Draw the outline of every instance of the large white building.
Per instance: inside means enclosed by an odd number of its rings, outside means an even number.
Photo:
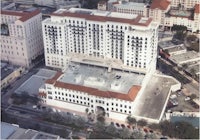
[[[22,7],[18,8],[14,6],[16,5],[13,3],[7,6],[3,8],[5,9],[1,11],[1,40],[0,38],[1,44],[1,60],[7,61],[16,65],[20,65],[26,67],[30,67],[34,61],[39,55],[43,54],[43,50],[42,29],[42,16],[39,10],[35,9],[27,9]]]
[[[99,61],[103,61],[100,63],[96,63],[93,65],[102,65],[106,66],[109,64],[103,62],[112,62],[113,67],[121,69],[130,70],[134,70],[139,71],[144,73],[155,70],[156,61],[157,53],[157,44],[158,24],[154,22],[149,18],[145,18],[138,15],[125,14],[121,13],[93,10],[80,9],[76,8],[72,8],[68,10],[61,9],[53,13],[50,18],[43,21],[43,35],[45,50],[45,62],[47,66],[55,67],[60,68],[67,67],[69,61],[81,61],[81,63],[93,63]],[[86,59],[91,59],[96,61],[87,62]],[[76,57],[79,57],[79,60],[76,60]]]
[[[64,108],[69,110],[83,113],[87,110],[92,113],[98,114],[99,109],[103,110],[108,118],[124,121],[128,115],[132,115],[140,119],[143,118],[153,122],[159,122],[163,115],[170,93],[180,88],[180,83],[167,77],[161,80],[166,83],[162,90],[163,83],[158,80],[160,78],[152,76],[156,68],[158,33],[158,23],[153,22],[151,18],[147,18],[137,15],[113,12],[73,8],[68,10],[60,9],[53,13],[50,18],[43,21],[43,37],[45,48],[45,62],[47,66],[62,69],[63,72],[59,72],[53,77],[49,79],[43,84],[39,90],[39,95],[44,104],[56,107]],[[140,100],[144,100],[148,96],[154,95],[156,89],[160,94],[154,98],[150,98],[155,100],[148,100],[148,108],[155,107],[156,100],[162,98],[159,102],[159,109],[153,109],[154,111],[144,114],[145,107],[141,107]],[[149,82],[151,78],[155,79],[153,85]],[[151,86],[151,90],[146,89]],[[137,110],[139,107],[141,111]]]

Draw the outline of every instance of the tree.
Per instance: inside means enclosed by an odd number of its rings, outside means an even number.
[[[187,31],[187,27],[182,25],[173,25],[171,29],[172,31],[176,31],[177,32],[178,31],[182,32]]]
[[[146,135],[146,139],[157,139],[156,135],[154,134],[156,133],[147,133]]]
[[[87,107],[85,110],[86,114],[88,114],[89,110]]]
[[[199,139],[199,132],[198,132],[199,130],[194,128],[192,125],[186,122],[179,122],[173,123],[166,121],[160,123],[162,135],[166,135],[170,137],[173,137],[183,139]]]
[[[125,128],[121,130],[119,134],[120,138],[125,139],[127,139],[131,137],[131,133],[129,129],[127,128]]]
[[[134,125],[132,124],[136,123],[136,119],[130,116],[130,115],[128,116],[127,117],[127,123],[130,125]]]
[[[115,136],[117,132],[117,131],[116,127],[112,124],[111,124],[106,128],[106,132],[111,135]]]
[[[151,123],[153,124],[149,124],[149,128],[150,128],[154,130],[156,130],[160,129],[160,125],[159,124]]]
[[[194,99],[198,97],[197,96],[196,94],[191,94],[190,97],[192,101]]]
[[[80,117],[78,117],[75,121],[75,125],[78,127],[84,128],[85,124],[85,122],[84,118]]]
[[[143,139],[144,138],[144,134],[142,132],[134,130],[132,134],[132,138],[137,139]]]
[[[142,127],[147,125],[147,122],[146,121],[142,119],[143,120],[139,120],[137,124],[140,126],[142,126]]]
[[[97,121],[94,126],[95,130],[99,132],[103,132],[105,129],[105,124],[101,122],[99,122]]]
[[[98,116],[97,115],[97,120],[102,123],[105,123],[105,119],[104,116],[100,116],[102,115]]]
[[[185,63],[181,66],[185,69],[189,68],[187,67],[189,66]]]
[[[193,67],[190,71],[190,72],[193,77],[196,73],[195,69]]]

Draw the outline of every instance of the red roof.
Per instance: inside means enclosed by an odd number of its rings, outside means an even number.
[[[49,79],[46,80],[45,83],[52,84],[54,84],[59,77],[64,73],[61,72],[57,72],[54,76],[53,78]]]
[[[194,9],[196,10],[193,12],[197,13],[200,13],[200,4],[196,4]]]
[[[161,10],[166,10],[170,4],[171,3],[167,0],[153,0],[150,6],[151,9],[156,9],[157,8]]]
[[[41,96],[45,96],[46,98],[46,93],[42,92],[39,92],[38,95]]]
[[[18,19],[21,20],[23,22],[35,16],[36,14],[37,16],[40,12],[41,11],[37,9],[37,10],[30,12],[26,12],[12,11],[3,10],[1,11],[1,15],[6,15],[17,16],[21,17]]]
[[[108,2],[106,0],[102,0],[97,3],[99,4],[106,4]]]
[[[53,13],[50,15],[55,16],[61,16],[81,18],[94,21],[106,22],[107,21],[116,22],[125,23],[133,25],[136,25],[147,26],[151,23],[152,19],[151,18],[147,18],[149,19],[144,23],[139,23],[140,19],[141,21],[142,16],[138,15],[135,19],[127,19],[123,18],[109,17],[104,16],[90,15],[79,13],[71,13],[66,11],[62,13]]]
[[[141,88],[141,86],[133,85],[129,91],[128,93],[123,93],[108,91],[102,91],[98,89],[84,86],[61,82],[60,81],[56,81],[56,80],[52,78],[52,79],[47,80],[46,83],[51,84],[52,84],[56,87],[58,87],[68,89],[79,91],[87,93],[91,95],[102,97],[109,98],[117,98],[122,100],[133,101],[136,97]]]

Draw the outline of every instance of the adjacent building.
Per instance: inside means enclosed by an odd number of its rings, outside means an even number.
[[[1,12],[1,40],[0,38],[1,44],[1,60],[3,60],[13,64],[23,66],[27,68],[31,67],[34,62],[36,62],[36,58],[41,55],[43,54],[43,50],[42,29],[42,16],[39,10],[38,10],[34,8],[27,9],[26,7],[17,7],[15,3],[12,3],[3,8]]]
[[[147,4],[143,3],[130,2],[124,1],[117,1],[119,2],[112,3],[112,5],[110,9],[107,9],[111,11],[111,10],[116,12],[123,13],[136,14],[146,17],[148,17],[148,13]]]
[[[23,67],[19,66],[11,65],[4,62],[1,62],[1,89],[5,88],[6,87],[18,77],[21,76],[21,75],[24,71],[25,69]]]
[[[158,22],[161,27],[170,28],[174,25],[182,25],[187,27],[187,29],[193,32],[198,32],[200,27],[199,26],[200,22],[199,13],[199,7],[200,1],[198,0],[154,0],[150,3],[141,3],[134,1],[135,2],[130,1],[114,0],[110,0],[106,3],[101,4],[105,11],[106,8],[109,11],[113,11],[121,13],[136,14],[146,17],[151,18],[156,22]]]
[[[179,7],[187,9],[190,9],[194,8],[195,4],[196,4],[200,3],[200,0],[170,0],[171,4],[169,4],[173,7]]]

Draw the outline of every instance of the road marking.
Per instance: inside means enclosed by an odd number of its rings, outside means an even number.
[[[5,110],[6,111],[13,106],[12,105],[12,104],[8,106]]]

